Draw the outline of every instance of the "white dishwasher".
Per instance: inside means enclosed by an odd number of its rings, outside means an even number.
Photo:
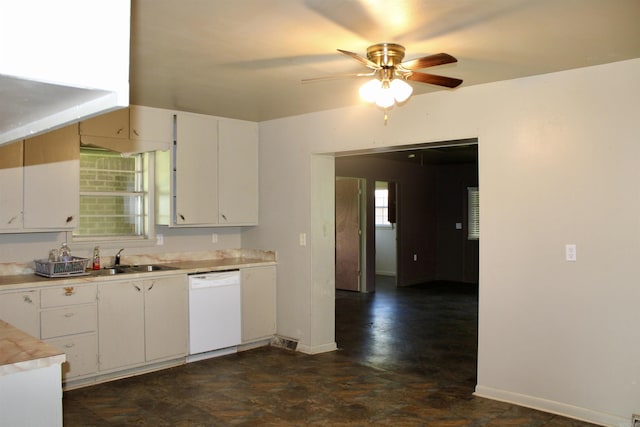
[[[241,304],[240,273],[238,269],[230,271],[212,272],[189,275],[189,356],[186,360],[189,362],[236,352],[236,346],[241,343]]]

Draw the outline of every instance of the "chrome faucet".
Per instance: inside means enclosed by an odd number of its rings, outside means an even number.
[[[116,253],[115,258],[114,265],[117,266],[121,265],[120,264],[121,258],[121,252],[125,249],[123,248],[122,248]]]

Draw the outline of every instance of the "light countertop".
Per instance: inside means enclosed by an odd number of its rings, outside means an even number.
[[[0,320],[0,376],[8,375],[14,373],[50,366],[54,364],[61,364],[65,362],[66,358],[64,353],[51,345],[47,344],[16,328],[4,321]]]

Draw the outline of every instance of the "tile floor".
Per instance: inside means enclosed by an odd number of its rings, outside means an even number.
[[[396,289],[386,278],[380,278],[375,294],[366,294],[338,291],[336,297],[336,339],[340,350],[318,355],[307,355],[277,348],[267,347],[190,364],[154,373],[66,392],[63,401],[65,426],[428,426],[438,427],[475,426],[514,426],[583,427],[589,424],[529,409],[472,396],[476,378],[477,326],[477,286],[452,283],[435,283]]]

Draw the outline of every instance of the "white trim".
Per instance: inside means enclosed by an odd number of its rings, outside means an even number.
[[[305,345],[298,343],[297,350],[302,353],[313,355],[314,354],[318,354],[337,350],[337,346],[336,342],[332,342],[318,346],[311,346]]]
[[[600,425],[614,427],[631,427],[630,419],[627,419],[613,415],[595,411],[585,408],[541,398],[489,387],[477,385],[474,394],[476,396],[500,401],[530,408]]]

